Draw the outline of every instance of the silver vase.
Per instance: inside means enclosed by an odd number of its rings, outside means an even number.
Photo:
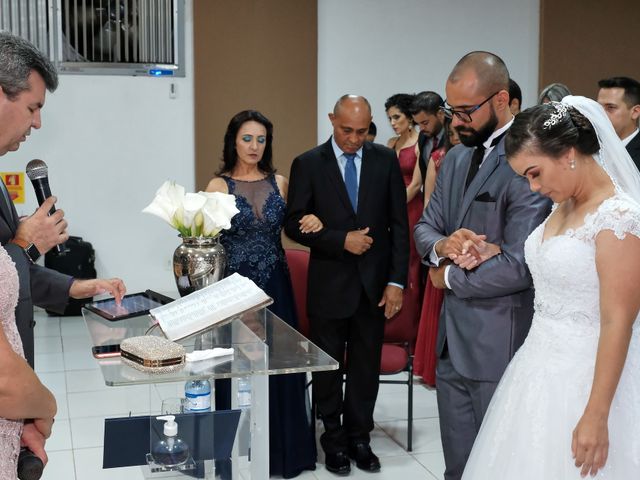
[[[224,247],[220,244],[219,235],[214,237],[182,237],[182,244],[176,248],[173,257],[173,268],[179,295],[184,296],[214,283],[223,278],[227,261],[227,257]]]

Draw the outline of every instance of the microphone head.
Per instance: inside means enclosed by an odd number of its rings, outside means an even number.
[[[48,168],[46,164],[43,160],[37,159],[29,161],[26,167],[26,173],[29,179],[33,181],[39,179],[48,177]]]

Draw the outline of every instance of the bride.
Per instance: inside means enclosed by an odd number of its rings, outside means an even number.
[[[533,190],[551,198],[556,203],[553,212],[529,237],[525,244],[525,254],[535,285],[535,312],[530,333],[508,367],[496,391],[466,466],[463,479],[470,480],[578,479],[587,475],[616,480],[640,478],[640,323],[636,321],[640,307],[640,176],[602,108],[589,98],[568,96],[561,101],[534,107],[517,116],[506,138],[506,152],[513,170],[528,179]],[[476,260],[469,260],[469,255],[455,259],[456,263],[473,268],[489,254],[499,253],[499,249],[491,244],[468,245]]]

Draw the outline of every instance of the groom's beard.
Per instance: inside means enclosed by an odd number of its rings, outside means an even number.
[[[455,128],[458,133],[461,143],[468,147],[476,147],[480,146],[489,139],[489,138],[495,130],[498,124],[498,119],[492,105],[491,108],[491,115],[487,123],[478,130],[474,129],[474,128],[461,125],[456,126]]]

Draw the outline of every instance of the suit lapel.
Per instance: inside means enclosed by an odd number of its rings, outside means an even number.
[[[627,144],[626,148],[631,157],[634,162],[640,170],[640,132]]]
[[[360,210],[362,206],[366,204],[366,197],[371,189],[374,180],[375,158],[373,158],[373,148],[365,142],[363,149],[363,154],[359,181],[358,196],[358,210]]]
[[[485,159],[478,172],[472,181],[463,197],[462,206],[459,212],[456,222],[456,229],[459,229],[466,214],[479,191],[493,172],[498,167],[501,157],[505,156],[504,149],[504,141],[501,141],[491,152],[487,158]],[[471,156],[469,156],[469,161],[470,163]]]
[[[11,204],[7,203],[12,201],[10,199],[8,196],[8,192],[4,183],[2,179],[0,179],[1,184],[0,187],[0,206],[0,214],[10,230],[14,235],[15,231],[16,216],[13,211],[14,209],[12,202]]]
[[[322,155],[324,159],[325,165],[324,169],[331,182],[334,186],[341,201],[348,210],[354,213],[343,178],[341,173],[330,141],[325,143],[325,147]]]
[[[640,150],[640,133],[638,133],[627,145],[628,150],[629,149],[636,150]]]

